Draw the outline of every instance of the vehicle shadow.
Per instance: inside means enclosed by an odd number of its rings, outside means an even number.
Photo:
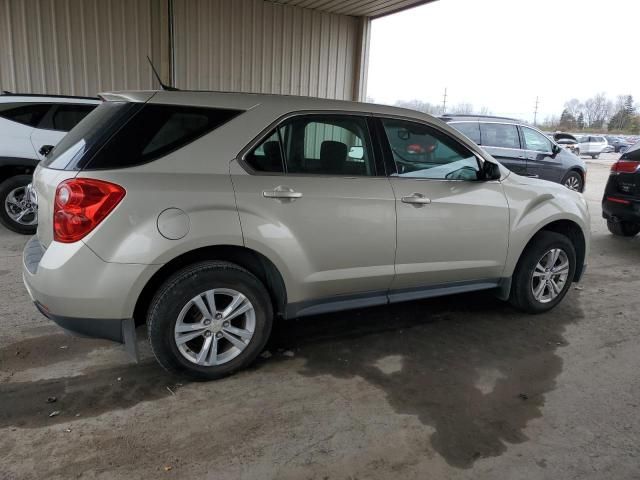
[[[341,378],[359,377],[385,391],[390,406],[399,414],[415,415],[422,423],[436,429],[431,438],[431,445],[451,466],[469,469],[478,458],[498,456],[506,450],[507,445],[527,441],[523,431],[529,421],[542,415],[544,395],[556,387],[555,379],[562,370],[562,358],[555,353],[558,347],[566,344],[562,337],[565,327],[583,317],[582,311],[571,291],[564,302],[553,311],[542,315],[524,315],[483,293],[463,295],[304,319],[279,324],[273,336],[271,348],[295,349],[307,361],[301,373],[308,376],[329,375]]]

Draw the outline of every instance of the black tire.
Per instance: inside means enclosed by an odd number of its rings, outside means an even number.
[[[597,159],[599,158],[599,154],[594,154],[596,155],[592,155],[592,159]]]
[[[234,264],[220,261],[206,261],[189,266],[175,273],[159,288],[150,305],[147,316],[148,334],[151,348],[157,360],[166,370],[198,380],[209,380],[225,377],[249,365],[262,351],[270,335],[273,321],[273,310],[269,294],[261,282],[250,272]],[[174,329],[179,315],[184,306],[193,298],[212,288],[223,288],[232,289],[244,295],[251,303],[255,312],[255,330],[247,345],[238,356],[220,365],[204,366],[189,361],[179,350],[174,337]]]
[[[576,255],[574,246],[566,236],[555,232],[543,231],[535,235],[521,255],[512,278],[512,283],[509,301],[516,308],[524,312],[536,314],[548,311],[555,307],[564,297],[569,289],[575,274],[576,266]],[[552,300],[547,303],[542,303],[535,298],[532,289],[533,274],[537,264],[547,252],[555,248],[560,248],[566,253],[569,264],[569,271],[567,280],[559,294]]]
[[[584,190],[584,179],[582,175],[578,172],[573,169],[566,174],[561,183],[568,188],[582,193]],[[569,186],[570,184],[575,185],[575,188],[572,188]]]
[[[609,230],[612,234],[617,236],[632,237],[640,233],[640,223],[624,222],[619,222],[607,221],[607,226]]]
[[[6,209],[5,201],[10,193],[17,188],[24,187],[31,183],[32,179],[32,175],[18,175],[9,178],[0,183],[0,223],[10,230],[17,233],[27,235],[34,235],[37,229],[37,224],[31,225],[25,225],[16,221],[10,217]]]

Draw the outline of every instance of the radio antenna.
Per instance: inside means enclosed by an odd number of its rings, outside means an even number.
[[[147,58],[150,65],[153,73],[158,82],[163,90],[168,91],[178,91],[178,89],[172,86],[164,84],[162,81],[149,56],[147,54]]]

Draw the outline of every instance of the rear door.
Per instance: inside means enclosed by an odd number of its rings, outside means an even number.
[[[508,205],[500,182],[479,180],[479,163],[475,155],[454,138],[430,125],[401,119],[381,118],[379,128],[391,181],[396,197],[397,233],[396,275],[392,286],[391,299],[411,298],[413,290],[456,284],[462,288],[471,283],[491,284],[501,277],[508,248]]]
[[[538,178],[555,182],[560,182],[564,176],[565,172],[562,162],[558,159],[558,155],[553,153],[553,144],[545,135],[538,131],[526,126],[520,127],[525,149],[525,153],[527,161],[527,175]]]
[[[515,173],[522,175],[527,175],[525,154],[522,148],[517,125],[493,122],[480,122],[481,146],[489,153],[507,168]]]
[[[52,106],[46,104],[15,101],[15,102],[0,103],[0,157],[11,159],[13,158],[34,160],[38,158],[31,142],[31,136],[36,127]]]
[[[396,224],[395,199],[390,183],[373,149],[366,116],[334,113],[297,114],[286,120],[251,147],[241,158],[232,162],[231,173],[246,246],[264,253],[272,259],[285,278],[289,303],[330,299],[338,294],[348,299],[349,295],[368,294],[383,304],[394,273]]]
[[[34,130],[31,135],[31,142],[40,160],[44,158],[39,152],[40,148],[45,145],[56,146],[61,139],[87,115],[97,106],[74,103],[61,103],[52,105],[50,110],[42,119]]]

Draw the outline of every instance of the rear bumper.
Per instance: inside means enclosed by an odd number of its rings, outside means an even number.
[[[602,214],[605,219],[609,221],[620,222],[620,221],[637,223],[640,222],[640,200],[636,200],[612,195],[606,195],[606,193],[602,203]],[[612,197],[619,200],[629,201],[629,203],[627,204],[617,201],[608,200],[607,197]]]
[[[120,264],[104,262],[83,243],[63,244],[54,242],[45,250],[36,237],[32,237],[25,247],[23,255],[23,280],[27,290],[40,312],[69,332],[83,336],[105,339],[125,344],[128,351],[137,357],[135,337],[135,323],[133,319],[135,304],[144,285],[159,266],[150,266],[135,264]]]
[[[109,340],[119,343],[124,344],[126,351],[137,361],[139,358],[137,347],[137,342],[135,328],[135,323],[133,319],[106,319],[65,317],[53,314],[48,311],[39,303],[35,301],[35,306],[44,316],[58,325],[71,335]]]

